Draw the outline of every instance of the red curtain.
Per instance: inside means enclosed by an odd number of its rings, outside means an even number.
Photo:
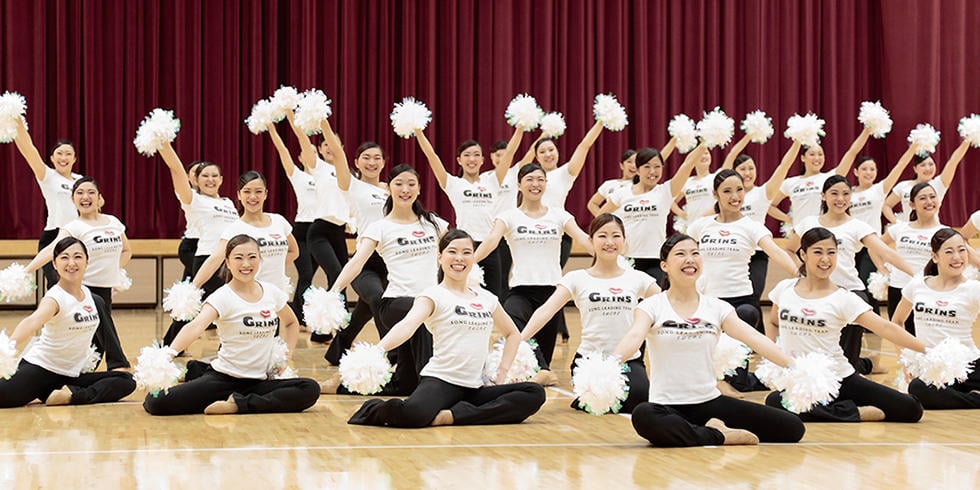
[[[737,119],[758,107],[770,113],[780,135],[789,114],[813,110],[828,122],[824,146],[831,166],[860,131],[856,116],[860,101],[880,99],[893,113],[894,131],[884,141],[872,140],[864,152],[877,158],[882,176],[904,150],[906,133],[918,122],[930,122],[943,132],[936,159],[941,165],[960,141],[955,128],[960,117],[980,110],[978,50],[980,13],[968,0],[808,1],[750,0],[731,2],[701,0],[651,1],[582,0],[252,1],[5,0],[0,3],[0,90],[18,91],[26,97],[32,136],[44,156],[54,140],[67,136],[79,145],[79,171],[100,180],[109,212],[123,219],[132,238],[179,237],[183,223],[162,161],[138,155],[131,143],[140,120],[154,107],[173,108],[183,124],[175,147],[185,161],[201,158],[219,162],[226,176],[222,194],[232,196],[238,173],[255,168],[269,177],[272,194],[267,209],[292,217],[296,203],[267,136],[250,135],[242,121],[256,100],[269,95],[281,84],[321,88],[334,100],[334,124],[351,149],[363,140],[377,140],[387,152],[388,165],[410,162],[423,173],[423,202],[447,217],[453,214],[413,141],[396,138],[387,117],[395,100],[415,95],[435,113],[428,134],[448,163],[458,142],[473,137],[487,146],[510,135],[501,113],[515,93],[531,92],[545,109],[564,112],[569,127],[558,148],[567,158],[591,123],[591,100],[597,92],[615,92],[626,105],[632,123],[624,132],[602,134],[567,204],[584,226],[588,215],[584,204],[599,182],[618,174],[617,157],[626,148],[664,144],[667,121],[681,111],[698,118],[702,110],[720,106]],[[2,222],[0,238],[35,238],[43,225],[43,201],[29,171],[13,145],[1,145],[0,160]],[[980,157],[975,149],[967,157],[944,205],[942,221],[959,226],[980,203],[977,193],[968,190],[980,175],[974,164]],[[748,148],[767,176],[789,144],[782,137],[763,145]],[[279,129],[295,152],[296,144],[285,126]]]

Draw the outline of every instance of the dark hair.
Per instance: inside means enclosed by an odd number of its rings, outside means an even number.
[[[834,174],[826,179],[823,185],[821,193],[825,193],[832,187],[837,184],[844,183],[850,191],[850,185],[846,177],[836,174]],[[822,198],[821,201],[820,214],[826,214],[829,209],[826,203],[826,200]],[[850,205],[845,211],[846,214],[850,215]]]
[[[101,193],[98,183],[94,179],[93,177],[89,176],[83,176],[76,180],[73,184],[72,189],[71,187],[72,195],[83,183],[90,183]]]
[[[238,189],[240,192],[242,188],[249,183],[255,180],[261,180],[264,187],[268,187],[267,182],[264,176],[259,172],[254,170],[250,170],[245,172],[240,175],[238,182]]]
[[[480,145],[476,140],[468,139],[459,145],[456,150],[456,158],[458,159],[464,151],[474,146],[480,149]],[[459,177],[463,175],[464,171],[462,166],[460,166]]]
[[[752,157],[748,155],[743,153],[744,154],[740,154],[734,159],[733,169],[737,168],[742,164],[748,161],[752,160]]]
[[[550,137],[545,137],[540,139],[534,143],[534,151],[536,155],[538,149],[543,143],[548,142],[552,142],[556,147],[557,148],[556,138]]]
[[[933,155],[926,153],[928,154],[917,154],[913,157],[912,161],[913,167],[917,166],[922,163],[926,160],[931,158],[932,156]]]
[[[61,146],[66,145],[71,147],[73,151],[77,153],[77,149],[75,145],[71,140],[65,139],[60,139],[55,142],[51,148],[49,155],[53,155],[57,149]]]
[[[356,161],[367,150],[376,148],[380,150],[382,154],[382,158],[384,158],[384,152],[380,145],[376,142],[372,141],[365,141],[360,144],[356,149],[354,155],[354,160]],[[352,174],[359,179],[361,178],[361,174],[359,169],[355,166],[351,170]],[[342,164],[346,164],[346,162],[341,162]]]
[[[948,227],[944,227],[935,232],[931,239],[930,244],[932,252],[937,254],[945,242],[956,236],[964,237],[957,231]],[[938,264],[931,259],[927,261],[922,275],[927,276],[938,276]]]
[[[245,234],[238,234],[227,241],[224,256],[219,274],[226,284],[233,278],[230,270],[226,267],[226,262],[234,249],[239,246],[250,242],[255,244],[257,248],[260,248],[257,240],[250,236]]]
[[[740,175],[734,170],[726,168],[718,171],[715,176],[713,182],[713,188],[716,193],[723,182],[729,178],[734,177],[738,178],[740,182],[743,181]],[[720,207],[717,198],[714,207],[714,211],[716,214],[720,214]]]
[[[440,239],[438,245],[438,250],[441,254],[452,241],[460,239],[466,239],[470,240],[475,252],[476,247],[476,243],[470,234],[463,230],[456,228],[451,228]],[[440,282],[444,279],[444,273],[440,265],[437,271],[437,281]]]
[[[805,145],[801,145],[799,156],[800,160],[802,161],[808,151],[812,148],[821,146],[818,144],[811,146]],[[801,175],[805,174],[806,170],[805,163],[802,168],[800,173]]]
[[[209,161],[198,161],[199,167],[197,171],[198,176],[205,169],[212,166],[218,169],[219,175],[222,174],[220,166],[213,162]]]
[[[920,182],[913,186],[910,192],[909,204],[910,208],[912,202],[918,194],[922,192],[926,188],[932,188],[931,182]],[[909,216],[909,222],[914,222],[918,220],[918,216],[916,211],[912,209]]]
[[[803,262],[802,252],[804,252],[816,243],[828,239],[833,240],[836,245],[837,241],[836,236],[828,229],[821,227],[815,227],[805,232],[800,239],[800,246],[796,253],[798,258]],[[801,277],[806,277],[806,266],[805,261],[800,267],[798,272]]]
[[[80,245],[84,254],[87,259],[88,257],[88,252],[87,248],[84,243],[80,239],[73,237],[69,236],[62,239],[56,243],[53,249],[52,257],[56,257],[61,254],[64,250],[76,244]]]
[[[540,171],[546,175],[547,177],[547,173],[539,163],[534,162],[523,165],[518,172],[518,186],[523,177],[535,171]],[[523,199],[523,195],[518,188],[517,204],[519,207],[522,203]]]
[[[620,158],[620,163],[625,163],[628,159],[637,154],[637,151],[632,149],[628,149],[623,152],[623,153]]]
[[[596,216],[590,223],[588,231],[588,236],[591,238],[604,226],[610,223],[615,223],[619,228],[623,237],[625,238],[625,227],[620,217],[610,213],[603,213]],[[596,261],[595,255],[593,255],[591,265],[594,265]]]
[[[870,161],[874,162],[874,159],[870,156],[864,155],[866,156],[861,156],[856,159],[854,163],[853,167],[855,170],[861,166],[864,162]]]
[[[638,169],[642,166],[647,164],[655,158],[659,159],[662,167],[665,164],[662,156],[658,149],[647,147],[645,147],[636,152],[636,168]],[[639,183],[639,174],[633,176],[633,184]]]
[[[418,217],[420,221],[424,220],[429,222],[435,229],[438,235],[439,227],[435,220],[436,215],[430,211],[426,210],[417,198],[412,204],[412,211]],[[418,172],[414,168],[407,164],[400,164],[393,167],[389,173],[388,180],[390,182],[399,175],[403,173],[410,173],[420,180]],[[393,198],[390,192],[383,206],[383,212],[385,216],[391,213],[393,206]]]
[[[681,233],[675,233],[666,239],[660,250],[660,260],[661,266],[668,258],[671,250],[677,245],[682,242],[690,240],[697,244],[699,242],[687,234]],[[662,283],[662,290],[666,291],[670,286],[669,277],[665,272]]]
[[[505,150],[508,144],[508,142],[504,140],[498,140],[498,141],[494,143],[491,147],[491,153],[493,153],[500,150]]]

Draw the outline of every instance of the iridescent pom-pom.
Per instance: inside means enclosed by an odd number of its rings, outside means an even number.
[[[920,157],[924,157],[934,153],[940,140],[940,132],[935,129],[931,124],[918,124],[914,129],[910,131],[908,138],[909,143],[917,146],[917,153]]]
[[[527,94],[519,94],[512,99],[505,111],[505,116],[508,124],[515,127],[520,127],[527,131],[537,128],[541,122],[545,114],[536,101],[535,98]]]
[[[806,146],[814,146],[819,145],[820,138],[825,135],[824,127],[825,121],[814,114],[809,113],[804,116],[795,114],[788,119],[787,124],[787,128],[783,135]]]
[[[972,364],[980,354],[952,337],[948,337],[932,348],[928,348],[925,355],[904,348],[899,360],[900,364],[904,365],[912,376],[918,378],[929,385],[940,388],[959,382],[965,381],[974,368]]]
[[[260,134],[267,131],[269,125],[275,123],[275,108],[269,100],[265,99],[261,99],[253,106],[249,117],[244,120],[250,132],[254,134]]]
[[[98,352],[96,347],[93,343],[89,348],[87,355],[85,366],[82,368],[81,372],[85,373],[89,373],[94,372],[97,368],[102,359],[102,354]]]
[[[19,120],[23,120],[24,115],[26,115],[26,100],[20,93],[6,91],[0,97],[0,143],[9,143],[13,141],[17,134],[17,125]]]
[[[737,368],[745,366],[748,358],[751,353],[751,349],[743,343],[736,340],[724,333],[719,335],[717,344],[714,351],[714,362],[715,372],[717,379],[722,379],[727,375],[733,375]]]
[[[277,336],[274,341],[267,367],[267,377],[270,379],[286,379],[295,378],[296,374],[288,365],[289,350],[287,345],[282,337]]]
[[[273,107],[273,115],[276,122],[280,121],[285,118],[288,112],[295,110],[302,97],[294,87],[288,86],[282,86],[276,90],[270,100]]]
[[[670,136],[676,140],[676,148],[681,153],[688,153],[698,145],[696,124],[690,117],[685,114],[677,114],[668,124],[667,129]]]
[[[718,107],[709,112],[705,112],[702,120],[697,123],[696,127],[698,135],[707,148],[721,147],[727,145],[731,140],[735,130],[734,120]]]
[[[0,378],[8,379],[16,373],[20,359],[17,352],[16,343],[13,339],[7,336],[6,329],[0,332]]]
[[[741,124],[741,128],[753,143],[764,143],[773,136],[774,130],[771,118],[767,116],[765,112],[760,110],[755,111],[747,114]]]
[[[871,272],[868,278],[868,290],[876,300],[883,301],[887,300],[889,283],[889,275],[876,272]]]
[[[296,126],[308,135],[321,133],[320,126],[321,121],[328,119],[332,114],[331,101],[320,89],[311,89],[302,93],[295,107],[293,122]]]
[[[505,384],[527,381],[540,369],[537,359],[534,353],[536,346],[536,342],[533,340],[527,342],[523,340],[520,344],[516,355],[506,377]],[[486,360],[484,368],[484,380],[486,384],[491,384],[495,381],[505,344],[505,339],[501,338],[494,344],[494,348],[489,354]]]
[[[562,113],[552,112],[542,116],[540,126],[544,137],[557,138],[564,134],[567,126]]]
[[[0,300],[7,302],[16,301],[27,297],[35,291],[34,275],[28,273],[23,265],[17,263],[13,263],[6,268],[0,271]]]
[[[574,391],[580,406],[589,413],[595,415],[602,415],[608,412],[616,413],[621,409],[623,401],[627,398],[629,391],[628,378],[624,373],[630,369],[613,356],[606,356],[599,352],[593,352],[575,361],[576,367],[572,380]]]
[[[421,102],[412,97],[406,97],[400,102],[395,104],[392,112],[390,118],[395,133],[399,136],[406,139],[413,136],[416,129],[423,130],[431,120],[431,111]]]
[[[167,143],[172,142],[175,138],[180,129],[180,120],[174,117],[173,111],[156,108],[151,111],[141,123],[137,131],[134,144],[139,152],[146,156],[153,156]]]
[[[339,365],[339,369],[342,384],[352,392],[364,395],[370,395],[378,392],[390,381],[392,374],[392,368],[385,355],[385,351],[379,346],[362,342],[358,342],[342,356]]]
[[[189,321],[193,319],[200,313],[202,306],[203,290],[195,287],[190,280],[176,281],[172,287],[164,291],[165,295],[162,303],[164,311],[169,311],[172,318],[179,321]]]
[[[612,131],[622,131],[628,124],[628,116],[624,108],[612,94],[598,94],[595,98],[593,109],[596,120],[602,123],[605,128]]]
[[[165,393],[172,387],[179,383],[185,371],[176,365],[172,359],[178,354],[174,349],[168,346],[159,346],[155,340],[153,346],[145,346],[141,349],[133,375],[138,387],[146,390],[154,397],[158,396],[161,391]]]
[[[969,116],[961,119],[958,126],[958,132],[963,139],[969,142],[971,146],[975,148],[980,147],[980,115],[972,114]]]
[[[346,327],[351,319],[346,307],[346,301],[342,294],[317,287],[310,287],[304,294],[304,304],[303,313],[308,326],[317,334],[331,334]]]
[[[874,102],[866,101],[861,103],[858,119],[866,128],[870,129],[873,137],[878,138],[883,138],[892,130],[893,122],[888,111],[883,107],[880,102]]]
[[[811,352],[799,357],[794,358],[793,363],[788,370],[785,388],[782,395],[782,403],[785,408],[795,413],[807,412],[814,406],[818,404],[826,404],[834,400],[839,394],[841,380],[835,376],[833,368],[834,362],[827,354],[820,352]]]

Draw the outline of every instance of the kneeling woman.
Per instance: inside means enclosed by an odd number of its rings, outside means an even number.
[[[129,373],[121,371],[82,373],[89,361],[90,347],[94,333],[101,323],[112,322],[107,309],[98,305],[89,289],[82,284],[88,261],[88,253],[84,244],[77,238],[67,236],[53,246],[53,263],[59,279],[56,285],[50,288],[40,302],[36,311],[18,324],[11,337],[22,348],[36,331],[41,330],[41,336],[20,361],[17,372],[7,380],[0,379],[0,408],[21,407],[36,399],[43,400],[48,405],[86,404],[115,402],[132,393],[137,385]]]
[[[800,271],[802,277],[786,279],[775,286],[769,295],[773,306],[767,333],[785,351],[801,354],[818,351],[828,353],[836,364],[831,368],[842,381],[837,399],[825,405],[817,405],[799,416],[806,422],[848,422],[871,421],[917,422],[922,417],[922,407],[916,400],[909,396],[865,378],[858,374],[845,356],[839,342],[842,329],[849,324],[860,325],[901,347],[924,353],[924,344],[910,335],[901,327],[878,316],[860,296],[831,282],[831,276],[837,266],[838,240],[834,233],[823,227],[813,227],[801,235],[798,255],[803,264]],[[782,408],[781,392],[773,392],[766,398],[766,405]]]
[[[800,441],[805,431],[802,421],[795,415],[758,404],[721,395],[717,388],[713,355],[722,330],[780,366],[787,366],[791,359],[771,341],[739,318],[730,304],[716,298],[701,295],[695,286],[703,265],[697,242],[691,236],[676,234],[666,240],[660,251],[660,266],[665,272],[665,291],[644,300],[637,307],[631,329],[613,352],[619,360],[629,360],[649,334],[648,345],[650,360],[650,401],[638,404],[632,411],[632,422],[637,433],[659,447],[753,444],[760,442],[794,443]]]
[[[179,352],[184,351],[198,338],[211,323],[216,323],[220,340],[217,357],[204,374],[156,396],[148,395],[143,403],[146,412],[155,415],[253,413],[300,412],[314,405],[319,397],[319,385],[315,380],[303,378],[270,379],[277,331],[281,332],[291,354],[298,338],[298,320],[287,304],[288,297],[285,292],[271,284],[254,280],[261,262],[258,242],[250,236],[238,235],[228,240],[225,250],[225,265],[230,277],[229,282],[207,298],[199,315],[182,329],[170,346]]]
[[[440,283],[423,291],[416,299],[409,313],[389,331],[378,344],[387,352],[407,341],[424,322],[433,335],[433,355],[422,371],[419,384],[407,399],[369,400],[348,420],[350,424],[414,428],[435,425],[470,425],[519,423],[539,410],[546,398],[543,387],[534,383],[503,384],[522,337],[513,322],[500,305],[496,296],[484,289],[467,286],[467,277],[475,262],[474,241],[465,231],[454,229],[444,234],[439,244]],[[483,386],[482,373],[488,353],[487,346],[494,325],[506,335],[506,343],[493,386]]]

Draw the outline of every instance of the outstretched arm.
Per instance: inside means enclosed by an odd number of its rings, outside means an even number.
[[[218,313],[211,304],[205,303],[200,312],[191,322],[185,325],[171,343],[169,346],[178,352],[183,352],[201,336],[210,324],[217,320]]]
[[[422,130],[417,128],[415,132],[416,139],[420,148],[425,156],[427,160],[435,178],[439,184],[440,188],[445,189],[448,176],[446,169],[442,161],[427,138]]]
[[[729,336],[744,343],[767,359],[782,367],[788,367],[792,359],[780,349],[772,340],[741,320],[733,310],[723,321],[722,327]]]
[[[165,142],[159,151],[159,153],[170,171],[173,188],[180,202],[188,206],[191,202],[193,197],[193,192],[185,170],[181,161],[177,155],[170,142]]]
[[[947,189],[949,188],[955,175],[957,169],[970,147],[970,142],[964,139],[947,161],[940,176],[940,180]]]
[[[846,177],[850,170],[860,151],[862,150],[871,134],[871,128],[865,127],[852,144],[842,158],[835,170],[837,174]]]
[[[288,178],[291,178],[296,167],[292,158],[286,146],[277,131],[275,124],[269,122],[267,129],[279,156],[280,162]]]
[[[597,121],[587,133],[577,147],[568,163],[569,167],[569,172],[573,177],[577,177],[580,173],[585,163],[589,151],[603,130],[603,126],[601,122]]]
[[[898,181],[906,167],[912,160],[918,149],[918,145],[910,145],[909,147],[898,160],[895,166],[882,181],[883,192],[886,196],[890,194],[891,190]]]
[[[764,185],[767,199],[774,201],[774,205],[778,206],[782,199],[775,201],[775,199],[779,193],[779,189],[786,177],[790,168],[797,157],[802,146],[798,141],[794,141],[784,155],[780,163],[774,171],[770,178]]]
[[[320,124],[321,131],[327,145],[334,157],[335,162],[334,166],[339,189],[346,191],[349,190],[351,181],[351,173],[347,162],[347,158],[340,139],[333,130],[328,120],[324,119]],[[316,160],[314,155],[313,162]]]
[[[735,160],[741,153],[750,141],[750,137],[747,133],[737,142],[732,146],[720,168],[723,169],[733,169]]]
[[[17,350],[22,349],[35,334],[49,321],[54,318],[60,310],[58,304],[55,300],[46,297],[41,300],[36,310],[30,315],[19,322],[10,337],[15,343]]]
[[[683,188],[689,177],[694,167],[695,163],[700,159],[702,155],[708,151],[704,144],[700,144],[686,156],[684,161],[670,180],[670,189],[672,198],[676,201],[682,194]],[[692,220],[699,217],[687,217]]]
[[[435,304],[429,297],[421,296],[414,300],[412,307],[403,319],[394,325],[390,331],[379,341],[378,345],[387,352],[396,348],[408,340],[428,317],[432,314],[435,308]]]
[[[498,183],[502,186],[521,142],[525,131],[522,127],[518,126],[508,143],[505,149],[504,155],[500,159],[495,169],[495,173]]]
[[[35,175],[35,178],[39,181],[43,180],[48,169],[43,160],[39,152],[33,142],[22,118],[17,123],[17,133],[14,139],[15,144],[21,154],[25,159]]]
[[[553,293],[545,303],[535,310],[521,334],[522,340],[530,340],[540,329],[544,327],[551,318],[561,310],[564,306],[572,297],[570,291],[564,286],[559,284]]]

